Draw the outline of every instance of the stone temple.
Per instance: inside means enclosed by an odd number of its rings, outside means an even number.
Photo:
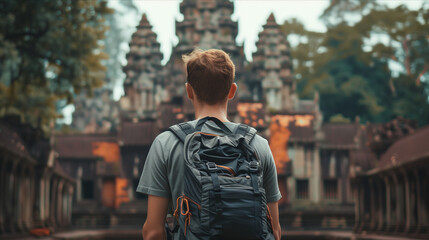
[[[58,152],[65,169],[70,169],[71,176],[92,185],[94,194],[88,194],[97,202],[108,193],[108,189],[123,183],[126,188],[121,190],[126,198],[118,197],[118,191],[109,190],[121,204],[115,205],[113,200],[107,205],[111,207],[130,208],[139,203],[135,190],[147,152],[155,136],[173,124],[194,119],[192,103],[186,98],[184,84],[186,80],[185,71],[181,56],[190,52],[197,47],[203,49],[217,48],[228,52],[236,66],[236,82],[239,87],[238,96],[228,105],[228,114],[231,121],[241,122],[256,128],[262,136],[268,139],[275,158],[282,195],[281,206],[285,211],[303,207],[309,211],[316,211],[320,205],[328,205],[324,208],[327,212],[330,206],[341,205],[345,210],[337,220],[323,217],[323,213],[317,213],[325,225],[348,227],[353,216],[353,200],[351,188],[349,183],[350,173],[349,169],[355,167],[352,158],[354,152],[362,147],[362,129],[357,123],[345,124],[322,124],[322,114],[319,109],[317,92],[312,100],[299,99],[296,92],[296,82],[293,76],[292,58],[287,37],[281,30],[273,14],[269,15],[256,43],[257,49],[253,54],[253,62],[248,62],[244,56],[243,49],[235,40],[238,32],[238,24],[230,18],[234,11],[234,3],[228,0],[213,1],[205,0],[185,0],[180,3],[180,11],[184,17],[182,21],[176,23],[176,34],[179,40],[165,66],[161,64],[162,55],[157,37],[144,13],[129,43],[130,51],[126,56],[128,64],[122,68],[126,75],[123,86],[125,94],[117,103],[110,103],[99,104],[106,108],[112,108],[105,113],[115,113],[119,112],[119,116],[106,114],[99,121],[99,127],[86,127],[98,121],[81,120],[78,116],[90,116],[91,107],[75,111],[75,127],[82,130],[89,129],[84,135],[58,136],[58,146],[69,146],[69,149],[81,142],[86,142],[94,148],[88,150],[86,158],[99,160],[86,162],[94,167],[81,164],[68,153]],[[112,169],[105,176],[98,174],[78,174],[93,169],[97,164],[105,165],[105,169]],[[106,160],[106,156],[97,155],[103,147],[117,151],[113,160]],[[116,132],[103,132],[105,121],[110,122],[109,126],[116,126]],[[305,223],[305,217],[298,221],[295,216],[290,219],[297,227]],[[88,186],[78,185],[76,192],[86,193]],[[74,209],[80,209],[79,200]]]
[[[67,203],[57,202],[58,207],[44,208],[43,197],[39,197],[36,203],[30,203],[30,199],[25,200],[28,204],[36,204],[37,217],[16,215],[11,211],[3,210],[14,201],[1,196],[0,232],[26,231],[13,226],[25,225],[27,230],[39,222],[43,227],[68,226],[99,228],[116,228],[122,226],[140,228],[144,221],[147,197],[135,192],[151,143],[157,135],[173,124],[194,119],[192,103],[185,97],[186,76],[181,56],[197,48],[205,49],[216,48],[228,52],[236,66],[236,82],[239,87],[238,95],[228,105],[229,120],[247,124],[257,129],[260,134],[268,140],[276,162],[279,184],[283,197],[280,201],[280,220],[284,230],[292,229],[290,239],[349,239],[353,236],[373,232],[379,234],[410,235],[425,239],[429,238],[429,195],[424,191],[429,185],[429,155],[421,141],[414,146],[417,151],[410,155],[398,155],[402,152],[407,153],[412,139],[429,139],[429,130],[418,130],[414,122],[400,118],[385,124],[359,124],[359,119],[351,123],[324,123],[319,106],[319,97],[316,91],[313,99],[299,99],[296,88],[289,43],[272,13],[268,18],[259,34],[252,62],[247,61],[243,52],[243,47],[235,41],[238,31],[238,24],[230,18],[234,11],[234,3],[228,0],[183,0],[180,4],[180,11],[184,17],[182,21],[176,22],[176,34],[179,40],[166,64],[161,64],[162,55],[157,37],[144,13],[129,43],[130,51],[126,56],[127,64],[122,68],[126,76],[123,86],[125,95],[118,101],[111,100],[111,90],[98,90],[93,99],[76,98],[76,110],[73,115],[73,127],[81,132],[72,134],[57,134],[48,145],[53,149],[52,162],[48,167],[67,188],[67,192],[62,190],[63,197],[51,197],[51,201],[58,199],[67,199]],[[10,173],[10,178],[1,178],[1,185],[9,184],[15,176],[17,182],[23,176],[10,161],[22,155],[9,150],[9,158],[0,162]],[[5,224],[4,217],[9,215],[14,217],[16,224]],[[33,174],[32,164],[23,162],[23,167]],[[138,231],[130,235],[126,239],[139,239],[140,235]],[[38,178],[50,180],[42,171]],[[310,230],[327,230],[323,234]],[[58,185],[51,185],[56,194]],[[69,205],[73,193],[73,208]],[[337,236],[335,231],[346,231]]]

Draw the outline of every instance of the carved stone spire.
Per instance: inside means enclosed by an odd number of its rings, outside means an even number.
[[[218,1],[212,0],[183,0],[180,4],[180,11],[184,17],[182,21],[176,21],[176,31],[179,41],[177,45],[173,48],[172,55],[167,66],[170,75],[166,82],[166,88],[169,94],[168,100],[178,99],[184,95],[184,83],[186,82],[181,56],[190,52],[197,47],[203,49],[212,49],[210,48],[222,49],[231,55],[233,61],[235,62],[237,71],[241,69],[241,61],[237,59],[242,57],[240,53],[241,49],[237,45],[235,40],[238,32],[238,23],[230,18],[234,10],[233,2],[229,0],[222,0]]]
[[[160,78],[161,60],[163,56],[160,50],[160,45],[157,40],[157,35],[152,31],[152,27],[147,18],[146,14],[143,14],[140,22],[137,27],[137,31],[133,34],[130,44],[130,51],[126,56],[128,64],[123,69],[126,75],[124,86],[125,95],[121,100],[121,110],[135,112],[140,118],[146,111],[153,111],[156,106],[156,86]]]
[[[279,110],[292,109],[293,107],[293,96],[295,87],[292,76],[292,61],[289,48],[290,48],[286,35],[281,30],[279,25],[277,24],[273,13],[271,13],[268,18],[266,23],[263,27],[263,31],[259,33],[259,40],[256,42],[257,50],[253,55],[253,70],[256,74],[256,76],[253,80],[253,92],[261,94],[257,100],[265,99],[266,102],[271,109]]]

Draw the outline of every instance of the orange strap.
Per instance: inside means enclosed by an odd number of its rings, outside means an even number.
[[[181,206],[181,215],[186,216],[185,221],[185,226],[184,235],[186,238],[187,228],[189,224],[190,226],[191,217],[192,215],[189,208],[189,202],[187,197],[185,196],[182,197]],[[186,206],[186,211],[184,214],[183,210],[183,206],[184,202]]]
[[[181,200],[180,203],[180,214],[184,216],[185,216],[185,224],[184,235],[186,236],[188,224],[189,226],[190,224],[192,213],[190,212],[189,203],[188,199],[189,200],[198,206],[199,209],[200,207],[200,206],[190,199],[184,195],[180,196],[176,199],[176,208],[173,215],[179,223],[179,200]],[[186,211],[184,212],[183,213],[184,206],[186,207]]]
[[[178,220],[179,216],[178,210],[179,206],[179,199],[183,198],[183,196],[179,196],[176,200],[176,208],[173,215],[176,219],[178,222],[179,218]]]

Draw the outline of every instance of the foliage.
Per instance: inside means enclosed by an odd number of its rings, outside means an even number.
[[[66,99],[69,104],[73,101],[73,94],[85,89],[91,92],[94,87],[102,86],[105,67],[101,64],[101,60],[106,58],[98,41],[103,38],[106,29],[103,16],[112,12],[103,1],[89,0],[29,0],[0,1],[0,115],[11,114],[19,114],[21,118],[35,125],[46,127],[56,118],[60,117],[56,110],[55,103],[61,99]]]
[[[131,34],[135,29],[134,26],[130,29],[127,29],[130,27],[122,21],[126,16],[133,15],[138,16],[138,9],[132,0],[122,0],[117,2],[116,1],[115,12],[112,14],[106,15],[105,18],[106,23],[109,27],[108,31],[105,33],[105,37],[103,41],[104,48],[104,52],[110,57],[102,62],[106,67],[106,83],[110,85],[109,87],[112,88],[117,84],[118,80],[123,78],[122,63],[121,62],[125,57],[126,52],[121,45],[125,44],[129,41]]]
[[[316,89],[320,94],[320,106],[326,121],[340,115],[352,120],[358,115],[362,121],[386,122],[398,116],[418,120],[420,125],[429,123],[428,86],[429,74],[428,70],[429,44],[428,38],[429,34],[429,11],[423,7],[416,11],[407,9],[404,5],[391,9],[372,1],[348,1],[333,1],[322,16],[327,26],[327,33],[316,33],[305,29],[302,24],[295,20],[288,20],[283,25],[283,29],[287,34],[298,35],[302,41],[292,49],[296,77],[298,81],[297,89],[301,97],[311,97]],[[346,14],[356,14],[354,21],[347,21]],[[328,21],[336,18],[331,16],[336,16],[338,21]]]
[[[314,61],[318,54],[323,38],[324,34],[322,33],[311,31],[306,30],[303,24],[293,17],[292,19],[285,21],[282,26],[281,24],[281,28],[289,37],[294,36],[300,43],[296,46],[292,47],[291,52],[292,58],[293,56],[294,65],[293,67],[296,74],[297,81],[297,89],[301,96],[308,97],[313,96],[314,89],[307,86],[311,86],[306,83],[312,80],[311,76],[312,77],[315,70]]]
[[[328,27],[331,27],[341,23],[347,22],[349,24],[356,20],[372,8],[376,6],[376,0],[331,0],[329,6],[325,9],[320,18]]]

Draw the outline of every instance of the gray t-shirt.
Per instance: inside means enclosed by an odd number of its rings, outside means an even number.
[[[169,198],[173,208],[175,209],[176,199],[183,194],[184,165],[183,162],[183,143],[170,131],[165,131],[156,137],[149,151],[140,180],[136,191],[146,194]],[[263,183],[266,193],[267,202],[275,202],[279,200],[281,196],[278,186],[276,169],[273,157],[266,139],[256,135],[251,144],[256,150],[261,160],[261,164],[263,171]],[[211,121],[207,121],[202,128],[202,132],[217,134],[223,134],[222,130],[215,124]],[[239,125],[237,123],[225,122],[225,124],[233,133]],[[197,120],[188,122],[195,127]]]

